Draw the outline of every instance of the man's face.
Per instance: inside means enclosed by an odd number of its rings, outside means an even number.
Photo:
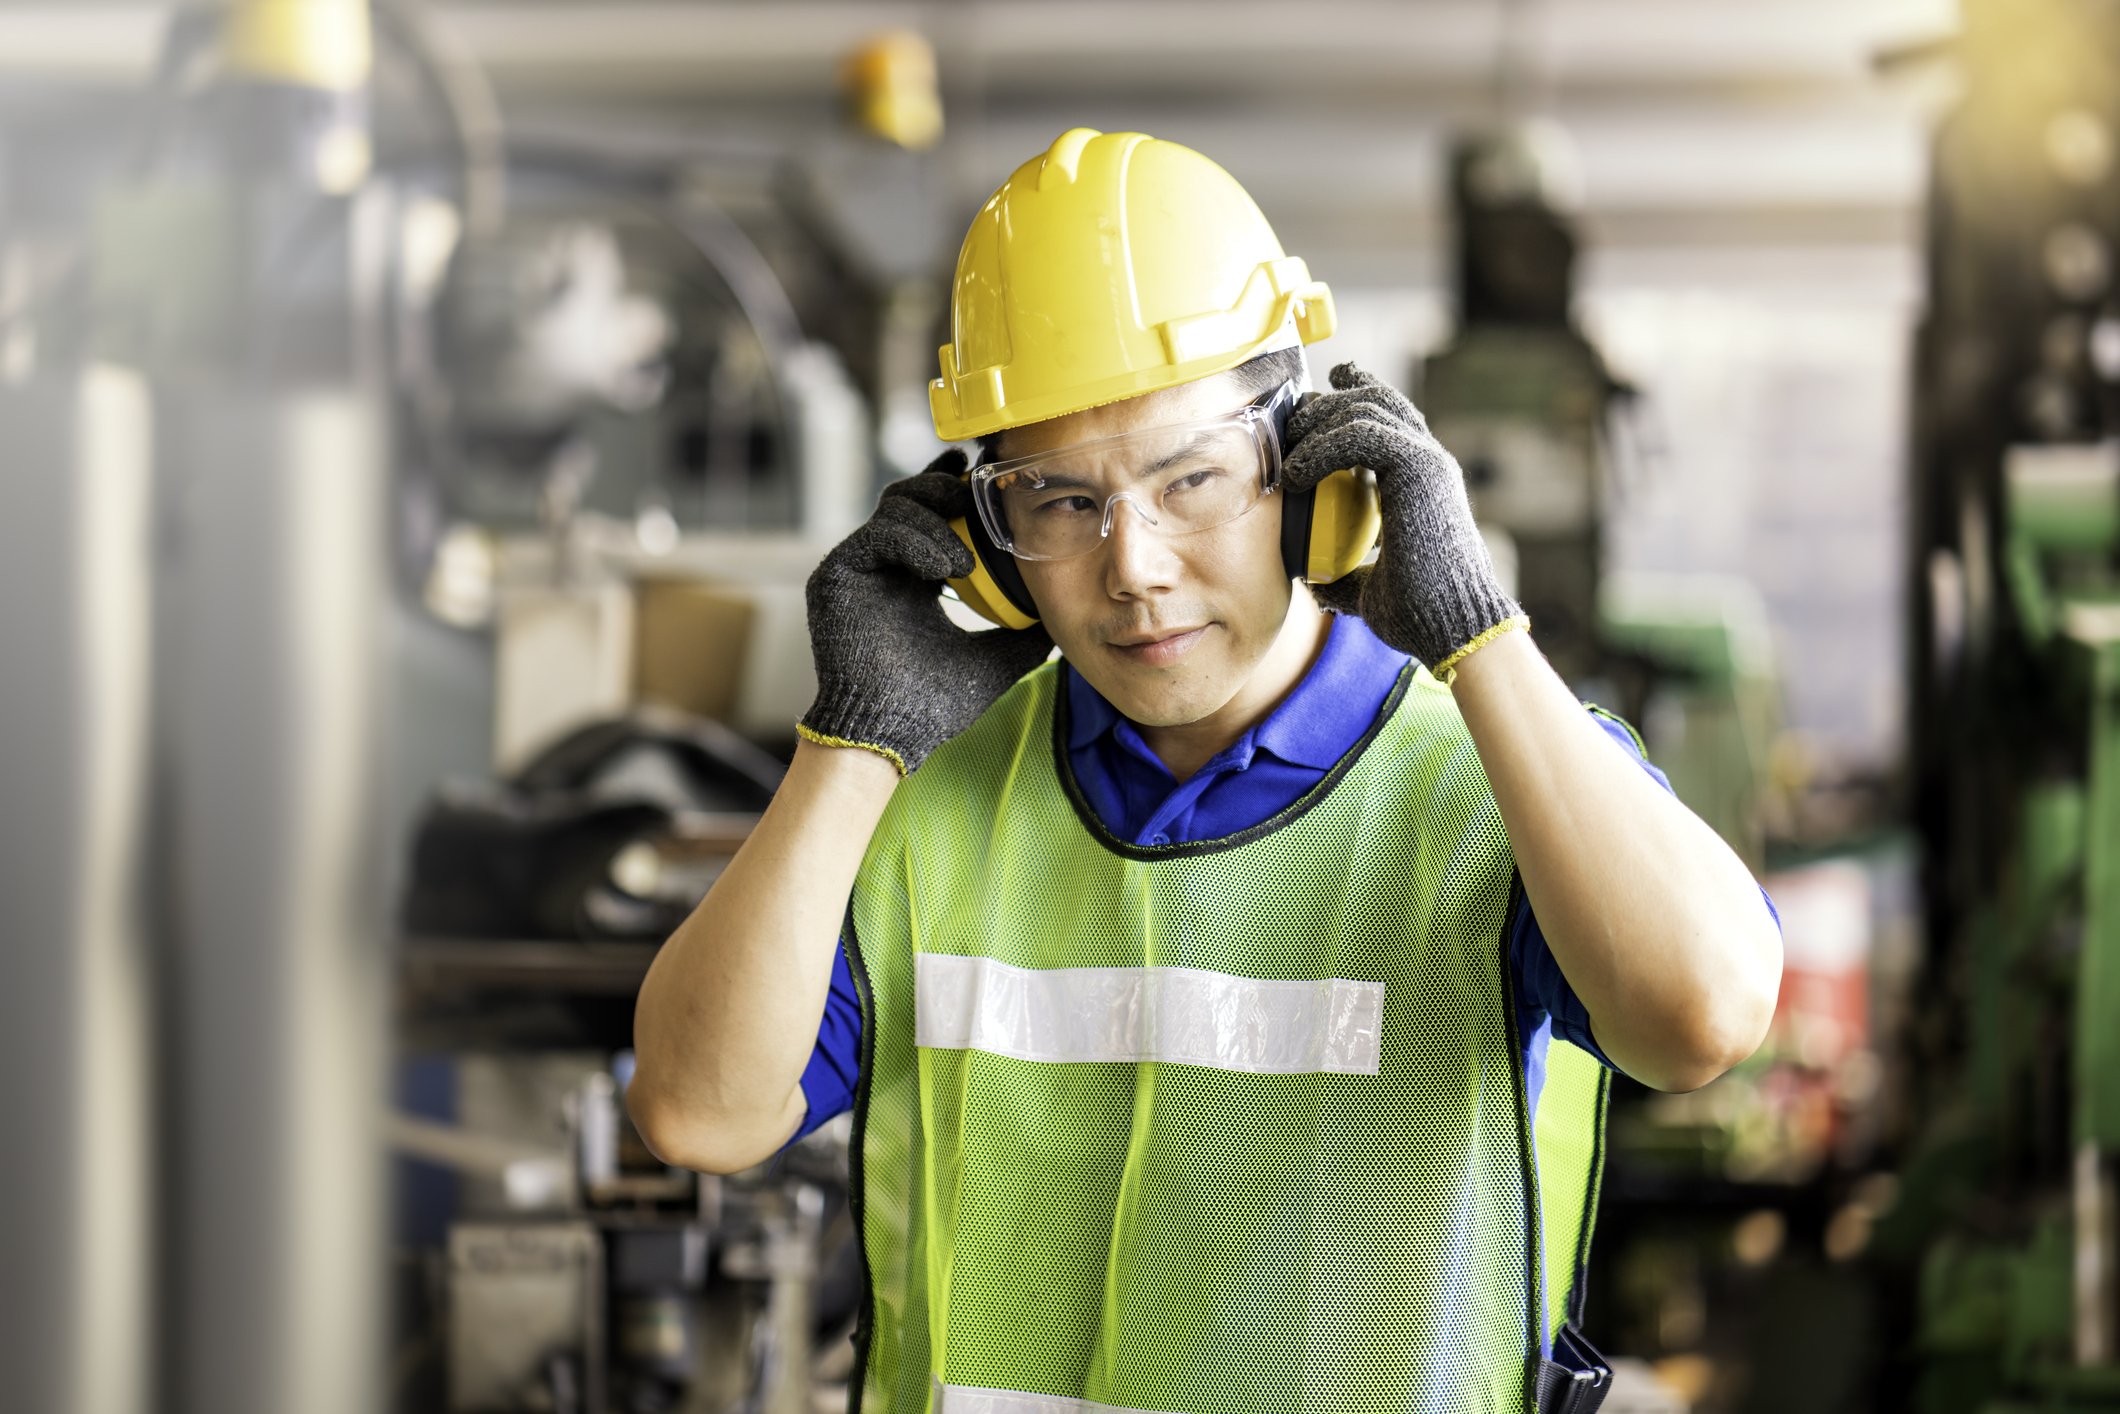
[[[1287,620],[1292,590],[1278,551],[1283,499],[1277,494],[1264,497],[1244,515],[1219,527],[1182,536],[1166,536],[1124,500],[1114,507],[1110,535],[1086,554],[1062,560],[1025,560],[1017,562],[1046,627],[1072,666],[1124,715],[1145,726],[1175,726],[1201,721],[1233,705],[1275,643]],[[1251,401],[1227,374],[1010,431],[1002,456],[1019,457],[1112,436],[1233,412]]]

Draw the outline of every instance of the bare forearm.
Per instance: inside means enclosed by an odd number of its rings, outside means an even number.
[[[1460,667],[1453,689],[1493,787],[1527,894],[1554,957],[1591,1018],[1597,1041],[1614,1063],[1644,1082],[1661,1089],[1696,1089],[1757,1048],[1771,1016],[1781,970],[1780,936],[1747,868],[1706,824],[1660,787],[1608,739],[1524,633],[1507,634],[1469,657]]]
[[[668,1161],[716,1171],[734,1171],[769,1156],[798,1125],[805,1110],[799,1086],[825,1006],[839,932],[858,866],[899,778],[890,763],[866,751],[803,744],[760,824],[696,909],[659,951],[637,1001],[634,1031],[638,1066],[628,1097],[629,1108],[645,1139]]]

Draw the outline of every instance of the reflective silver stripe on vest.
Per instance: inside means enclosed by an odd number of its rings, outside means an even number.
[[[1134,1410],[1074,1397],[1044,1395],[1003,1390],[945,1385],[938,1381],[935,1386],[934,1414],[1154,1414],[1150,1411]]]
[[[1356,980],[1261,980],[1187,967],[1024,969],[991,959],[924,953],[916,955],[916,1045],[933,1049],[968,1049],[1043,1062],[1170,1062],[1265,1074],[1378,1073],[1384,983]]]

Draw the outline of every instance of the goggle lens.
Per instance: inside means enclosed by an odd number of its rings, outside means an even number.
[[[1271,395],[1257,404],[1219,418],[1120,435],[1056,452],[976,468],[972,475],[973,494],[989,534],[1003,548],[1022,559],[1066,559],[1090,552],[1106,537],[1122,500],[1165,535],[1178,536],[1213,529],[1243,516],[1275,487],[1279,465],[1278,427],[1282,398]]]

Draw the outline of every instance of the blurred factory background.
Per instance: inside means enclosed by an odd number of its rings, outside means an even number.
[[[1404,381],[1468,469],[1477,510],[1553,658],[1579,690],[1636,720],[1679,792],[1757,868],[1782,910],[1789,966],[1773,1038],[1752,1062],[1689,1096],[1619,1084],[1584,1328],[1623,1365],[1608,1411],[2120,1410],[2120,84],[2120,9],[2102,0],[1312,0],[1312,4],[594,0],[6,0],[0,26],[0,1408],[25,1414],[781,1414],[842,1407],[862,1273],[847,1212],[844,1120],[752,1174],[708,1179],[656,1163],[623,1118],[632,997],[650,959],[770,799],[812,686],[801,602],[807,570],[935,445],[926,403],[958,238],[992,186],[1065,128],[1141,129],[1226,165],[1338,298],[1342,331],[1320,352]]]

